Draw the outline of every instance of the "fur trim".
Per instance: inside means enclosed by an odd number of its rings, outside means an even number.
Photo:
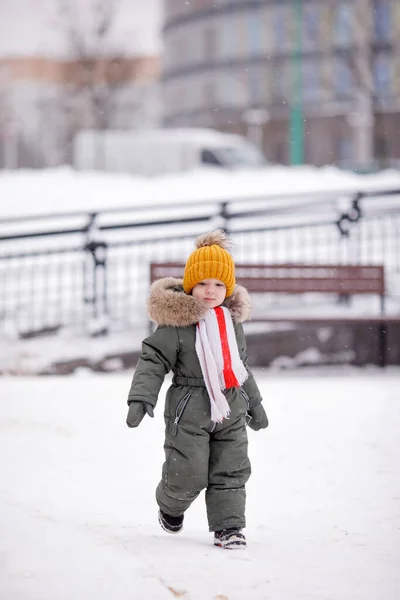
[[[240,285],[236,285],[233,294],[225,300],[224,304],[229,310],[231,314],[234,321],[240,323],[249,320],[251,315],[251,300],[246,288]]]
[[[147,305],[147,309],[150,319],[158,325],[179,326],[187,326],[198,322],[204,315],[207,309],[202,302],[185,293],[182,286],[182,280],[170,277],[157,280],[151,286]]]
[[[226,233],[222,229],[218,229],[207,233],[200,236],[196,239],[195,245],[196,249],[207,246],[217,245],[226,250],[229,250],[231,243]]]
[[[208,309],[204,305],[204,303],[190,295],[187,295],[183,290],[182,280],[171,277],[167,277],[155,281],[151,286],[147,303],[147,309],[149,317],[152,321],[158,325],[185,327],[197,323],[205,314]],[[250,299],[247,290],[241,286],[236,286],[234,292],[224,303],[230,312],[235,322],[242,322],[248,319],[250,315]]]

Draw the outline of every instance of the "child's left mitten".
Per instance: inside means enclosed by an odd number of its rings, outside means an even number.
[[[262,404],[260,403],[249,409],[248,414],[248,418],[247,423],[249,427],[258,432],[261,429],[267,428],[269,423],[267,415]]]

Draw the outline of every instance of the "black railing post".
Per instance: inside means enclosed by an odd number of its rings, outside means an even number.
[[[388,323],[383,323],[383,322],[378,325],[378,344],[379,354],[378,358],[380,368],[386,367],[387,363],[387,347],[388,327]]]
[[[362,211],[360,206],[360,202],[363,197],[362,192],[355,194],[351,203],[351,207],[346,212],[342,212],[339,218],[336,222],[336,224],[342,237],[348,237],[351,229],[351,224],[356,223],[361,219],[362,215]]]
[[[220,203],[220,209],[218,214],[220,218],[221,222],[221,227],[228,235],[229,231],[229,220],[230,216],[228,210],[227,210],[229,202],[227,201],[223,201],[225,202]]]
[[[93,336],[105,335],[108,331],[108,325],[107,321],[108,315],[107,288],[107,246],[106,242],[98,240],[98,231],[96,223],[96,219],[97,215],[94,213],[90,215],[90,220],[87,229],[87,233],[88,237],[84,249],[86,256],[89,261],[89,268],[85,270],[84,287],[85,285],[84,302],[92,307],[89,323],[86,323],[87,328]],[[84,265],[88,265],[87,260]]]

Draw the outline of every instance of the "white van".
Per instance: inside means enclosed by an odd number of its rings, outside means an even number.
[[[74,146],[74,166],[80,170],[100,170],[112,172],[124,172],[149,176],[158,174],[179,172],[206,167],[215,167],[232,169],[245,168],[257,168],[265,165],[265,158],[255,145],[238,135],[223,133],[212,129],[180,128],[178,129],[162,129],[141,131],[131,130],[107,130],[103,131],[93,130],[82,131],[76,136]]]

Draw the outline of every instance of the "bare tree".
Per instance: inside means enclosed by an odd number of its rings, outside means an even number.
[[[111,128],[120,92],[132,79],[133,73],[133,63],[116,44],[112,42],[111,35],[121,4],[121,0],[56,0],[58,24],[68,45],[71,59],[65,66],[65,77],[67,84],[59,99],[59,105],[64,115],[66,144],[70,154],[75,135],[81,128],[89,128],[104,130]],[[102,165],[102,144],[96,146],[97,164]]]

